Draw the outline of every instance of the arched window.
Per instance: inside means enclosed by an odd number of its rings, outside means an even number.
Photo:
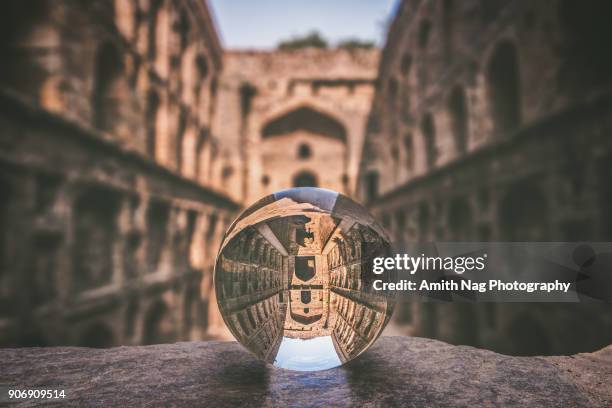
[[[409,76],[410,70],[412,66],[412,57],[410,53],[406,52],[402,58],[400,65],[400,71],[402,75],[405,78]]]
[[[239,92],[240,92],[241,115],[243,122],[243,126],[247,126],[245,120],[249,115],[251,111],[252,107],[253,99],[256,96],[257,92],[256,88],[251,84],[246,82],[241,85]]]
[[[311,302],[311,291],[307,290],[302,290],[300,294],[302,303],[307,304]]]
[[[298,153],[297,155],[299,159],[308,159],[312,156],[312,152],[310,147],[311,146],[306,143],[302,143],[298,148]]]
[[[185,136],[187,125],[187,111],[183,108],[180,112],[177,130],[175,152],[176,156],[176,167],[178,172],[181,173],[183,165],[183,148]]]
[[[293,187],[316,187],[318,185],[316,176],[310,172],[304,171],[294,176],[293,181]]]
[[[451,122],[451,128],[455,143],[456,148],[458,153],[463,153],[466,151],[468,139],[468,116],[466,98],[464,88],[460,86],[456,86],[452,91],[449,97],[448,106]]]
[[[99,47],[96,57],[95,70],[95,80],[92,99],[93,122],[94,126],[102,130],[111,131],[114,123],[118,117],[119,111],[118,107],[121,101],[121,78],[123,71],[123,67],[120,54],[114,45],[110,43],[105,43]]]
[[[421,122],[421,132],[424,138],[426,163],[428,168],[431,168],[435,166],[437,158],[436,137],[436,132],[435,125],[433,117],[430,113],[426,113],[423,118]]]
[[[518,58],[516,48],[512,42],[504,41],[497,46],[490,59],[487,71],[488,94],[496,132],[505,133],[514,129],[520,124],[521,117],[520,110],[520,82]]]
[[[423,19],[420,23],[419,27],[418,38],[418,44],[420,49],[425,49],[427,46],[429,41],[431,30],[431,23],[428,19]]]
[[[146,144],[147,153],[155,160],[157,144],[156,142],[157,132],[157,119],[160,102],[159,94],[154,90],[150,90],[147,97],[146,120],[147,133]]]
[[[195,59],[195,63],[198,75],[198,79],[201,81],[205,81],[207,79],[209,71],[208,64],[207,60],[205,56],[201,54],[199,54]]]

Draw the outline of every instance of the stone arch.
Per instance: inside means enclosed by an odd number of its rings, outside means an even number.
[[[317,187],[318,185],[317,176],[313,173],[309,171],[302,171],[293,176],[293,187]]]
[[[432,168],[435,166],[437,158],[436,135],[436,129],[434,119],[432,113],[425,113],[421,121],[421,132],[424,140],[425,154],[426,164],[427,168]]]
[[[143,344],[155,344],[171,342],[175,340],[175,330],[170,310],[163,300],[158,300],[151,305],[145,314]]]
[[[108,348],[116,345],[115,335],[110,327],[104,323],[98,322],[91,325],[81,334],[78,345],[82,347],[99,348]]]
[[[521,120],[520,89],[520,73],[518,55],[517,49],[513,42],[505,40],[497,44],[489,60],[486,73],[488,96],[495,131],[503,134],[513,130],[519,126]]]
[[[335,139],[345,143],[347,142],[347,133],[343,124],[333,116],[307,106],[302,106],[291,111],[266,123],[263,127],[261,134],[263,139],[293,132],[300,129]]]
[[[469,134],[468,125],[468,113],[467,100],[463,86],[457,85],[451,91],[448,100],[448,109],[450,117],[451,130],[454,138],[455,147],[458,154],[462,154],[467,150]]]
[[[523,182],[511,186],[501,202],[499,210],[500,224],[502,239],[510,241],[541,241],[546,240],[548,233],[548,206],[546,198],[539,188],[531,183]]]
[[[122,88],[123,64],[120,53],[115,45],[109,42],[100,45],[96,54],[95,61],[94,85],[91,99],[93,124],[97,128],[106,131],[113,131],[113,125],[117,119],[122,98]]]

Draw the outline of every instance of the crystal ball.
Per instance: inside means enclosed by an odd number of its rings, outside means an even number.
[[[318,188],[295,188],[278,192],[265,197],[244,211],[232,224],[224,236],[216,261],[214,279],[216,297],[221,314],[230,331],[239,342],[259,358],[278,367],[301,371],[323,370],[339,366],[358,356],[371,346],[380,335],[392,314],[394,302],[391,294],[374,290],[372,286],[373,280],[381,278],[372,272],[373,258],[390,254],[390,243],[384,231],[366,209],[349,198],[336,192]]]

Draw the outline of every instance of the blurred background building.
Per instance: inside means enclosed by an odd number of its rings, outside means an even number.
[[[608,180],[612,177],[612,56],[609,51],[611,5],[607,0],[530,2],[526,0],[399,0],[381,51],[368,42],[348,41],[331,48],[316,34],[282,43],[278,50],[224,50],[206,0],[10,0],[0,18],[0,190],[0,346],[74,344],[100,347],[207,338],[227,338],[212,289],[212,269],[222,234],[239,210],[266,194],[286,187],[314,185],[338,190],[368,205],[397,242],[458,241],[612,240],[612,189]],[[388,332],[425,336],[517,354],[552,354],[591,350],[612,342],[611,305],[423,303],[401,305]]]
[[[612,55],[607,51],[611,30],[612,3],[604,1],[490,1],[460,0],[420,1],[402,1],[390,28],[380,62],[379,84],[370,113],[361,164],[358,198],[367,204],[400,246],[405,242],[478,241],[612,241],[610,178],[612,174]],[[402,304],[395,318],[410,333],[517,354],[569,353],[600,347],[612,341],[611,305],[558,304],[430,303]]]
[[[206,4],[199,1],[30,1],[8,1],[0,22],[3,61],[0,65],[1,193],[0,344],[5,345],[46,345],[69,344],[100,347],[122,344],[137,344],[203,338],[223,325],[215,311],[216,302],[210,298],[216,246],[240,205],[219,191],[223,163],[217,152],[218,140],[211,131],[218,79],[223,65],[222,50]]]

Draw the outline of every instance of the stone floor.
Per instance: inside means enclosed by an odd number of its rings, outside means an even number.
[[[60,348],[0,349],[0,384],[23,388],[41,387],[65,390],[66,399],[57,401],[29,401],[10,406],[191,406],[228,407],[233,406],[329,407],[338,406],[372,407],[409,406],[524,406],[534,407],[569,406],[575,407],[612,406],[612,345],[596,353],[562,357],[511,357],[470,347],[456,346],[424,338],[383,337],[368,351],[358,359],[340,368],[313,373],[293,372],[274,368],[255,359],[238,344],[233,342],[197,342],[137,347],[122,347],[110,349]],[[0,405],[6,403],[6,396],[1,396]]]

